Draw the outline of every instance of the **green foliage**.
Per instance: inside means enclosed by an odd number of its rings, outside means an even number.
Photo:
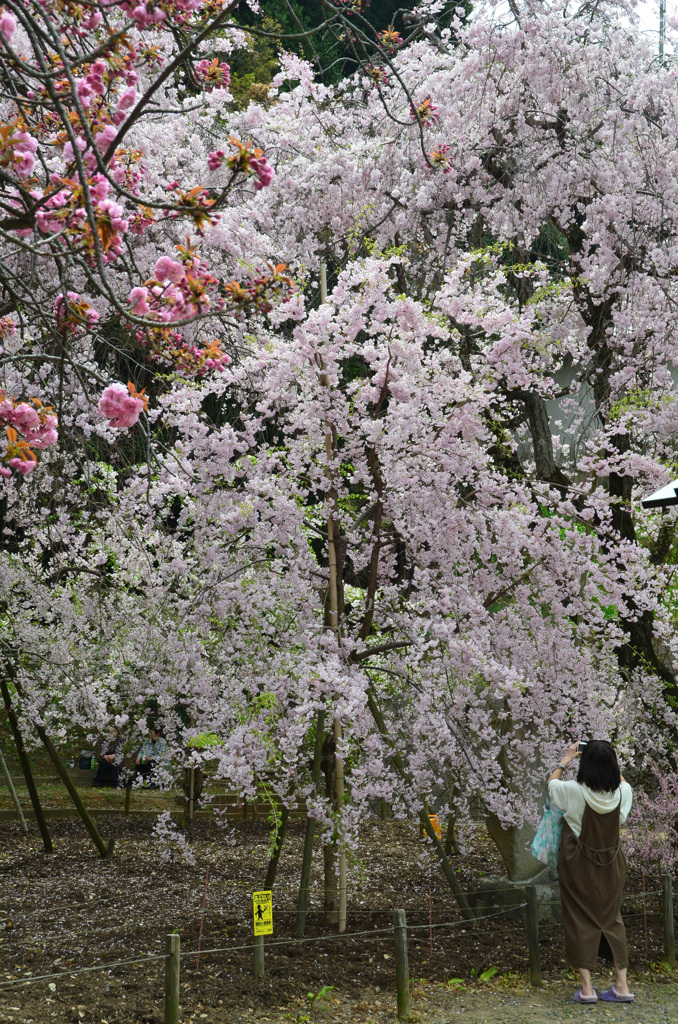
[[[194,736],[189,739],[188,744],[189,749],[203,750],[220,745],[222,741],[215,735],[211,733],[202,733],[197,736]]]
[[[491,967],[482,972],[478,977],[478,981],[483,982],[488,982],[497,974],[499,969],[496,967]]]
[[[624,392],[623,397],[611,405],[609,416],[609,420],[618,420],[626,413],[637,411],[644,411],[657,408],[663,404],[670,403],[674,400],[671,395],[659,396],[649,388],[633,388]]]
[[[323,1000],[328,1000],[330,997],[330,993],[335,990],[335,986],[325,985],[316,993],[308,992],[307,995],[308,1000],[314,1005]]]
[[[316,0],[265,0],[265,23],[269,20],[277,25],[277,29],[265,28],[281,33],[280,46],[313,63],[325,84],[333,84],[356,69],[356,55],[350,35],[338,21],[330,28],[320,28],[333,12]],[[355,24],[372,44],[378,32],[394,24],[403,32],[407,30],[401,15],[417,6],[419,0],[362,0],[361,11],[354,15],[345,14],[348,25]],[[241,24],[255,26],[258,19],[243,6],[237,17]],[[238,66],[237,75],[240,92],[239,101],[246,103],[247,83],[242,76],[244,71]],[[250,87],[260,86],[271,78],[256,78],[257,71],[252,67],[245,71],[245,75],[254,75]],[[450,15],[457,4],[450,3]],[[358,46],[361,61],[366,59]],[[470,5],[465,2],[461,5],[470,10]],[[266,72],[259,69],[259,75]]]
[[[271,82],[278,68],[278,43],[276,39],[263,36],[250,36],[250,48],[237,50],[227,58],[231,71],[230,91],[233,95],[236,107],[240,109],[247,107],[250,101],[263,102],[267,99]],[[267,13],[260,25],[264,32],[277,36],[284,30],[276,17],[269,15],[267,3]]]

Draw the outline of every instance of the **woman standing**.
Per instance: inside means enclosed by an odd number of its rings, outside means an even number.
[[[547,781],[551,803],[565,813],[558,866],[566,950],[569,963],[579,971],[583,983],[573,999],[580,1003],[595,1003],[599,999],[591,982],[591,971],[595,970],[601,941],[606,941],[611,950],[616,970],[616,983],[599,996],[602,1001],[631,1003],[635,997],[629,992],[626,975],[628,961],[625,930],[620,911],[622,894],[626,876],[626,861],[620,842],[619,827],[627,819],[632,803],[632,789],[621,776],[615,751],[609,742],[593,740],[583,744],[575,743],[568,747]],[[576,781],[562,781],[564,769],[582,752]]]

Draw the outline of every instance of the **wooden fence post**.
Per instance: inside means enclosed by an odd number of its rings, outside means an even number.
[[[411,1015],[408,958],[407,941],[406,913],[404,909],[394,909],[394,928],[396,967],[397,1011],[399,1020],[406,1021],[410,1019]]]
[[[255,977],[265,977],[264,936],[254,936],[253,943],[253,966]]]
[[[542,984],[541,961],[540,956],[537,894],[535,886],[525,886],[526,898],[526,911],[530,982],[532,986],[541,988]]]
[[[165,988],[165,1024],[179,1024],[180,974],[180,935],[175,933],[166,936]]]
[[[672,878],[670,874],[661,874],[661,880],[662,896],[661,900],[662,906],[663,932],[665,958],[672,967],[676,965],[676,956],[674,926],[673,891],[672,886]]]

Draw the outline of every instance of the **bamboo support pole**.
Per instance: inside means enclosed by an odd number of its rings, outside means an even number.
[[[280,811],[280,822],[276,836],[274,847],[269,862],[266,875],[263,886],[264,890],[272,889],[275,882],[280,856],[287,832],[289,819],[289,809],[283,804]]]
[[[300,885],[295,926],[295,935],[300,936],[305,935],[305,930],[308,902],[314,840],[315,836],[315,821],[307,812],[306,825]],[[325,724],[325,712],[321,710],[317,714],[316,730],[312,768],[312,779],[315,793],[318,792],[320,781],[322,752]]]
[[[461,886],[455,870],[446,855],[442,843],[436,833],[426,811],[426,802],[418,815],[424,832],[431,841],[443,871],[465,919],[472,923],[475,919],[475,915]],[[382,736],[388,737],[384,718],[373,693],[368,691],[367,696],[369,709]],[[406,780],[408,776],[402,757],[398,751],[394,750],[391,756],[393,766],[400,777]]]
[[[344,795],[344,763],[341,750],[342,728],[340,719],[336,716],[333,723],[333,732],[335,743],[336,771],[336,809],[339,822],[339,898],[338,931],[342,934],[346,928],[346,850],[341,824],[341,813]],[[335,524],[332,511],[329,513],[327,522],[329,577],[329,626],[340,643],[340,629],[338,607],[338,584]],[[327,473],[330,480],[330,496],[335,492],[332,486],[332,462],[334,451],[334,444],[330,424],[326,423],[325,443],[327,462]],[[325,261],[320,263],[320,300],[323,305],[327,300],[327,273]],[[329,388],[329,377],[323,372],[322,383]]]
[[[0,673],[0,689],[10,725],[28,791],[41,835],[45,851],[49,853],[54,853],[54,848],[40,801],[23,740],[18,720],[13,708],[9,691],[4,677]]]
[[[209,865],[207,865],[206,870],[202,909],[201,917],[198,940],[198,946],[196,962],[196,973],[199,973],[200,965],[200,957],[205,915],[207,891],[209,879]]]
[[[2,751],[0,751],[0,764],[5,781],[7,787],[16,810],[24,833],[28,833],[28,827],[24,816],[23,811],[5,761]]]
[[[46,732],[43,726],[33,722],[34,727],[46,751],[62,780],[83,822],[101,857],[106,859],[112,856],[114,844],[114,837],[107,845],[101,836],[94,822],[81,799],[78,792]],[[8,666],[17,693],[21,696],[22,690],[14,675],[12,666]],[[2,685],[6,688],[6,684]]]
[[[93,842],[102,858],[107,859],[113,855],[114,838],[107,845],[104,841],[55,749],[42,726],[34,725],[47,752],[63,782]]]

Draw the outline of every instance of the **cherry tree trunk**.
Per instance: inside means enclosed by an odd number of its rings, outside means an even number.
[[[509,880],[513,882],[520,882],[530,879],[544,871],[544,865],[534,858],[530,851],[530,847],[534,832],[533,827],[527,824],[520,826],[503,827],[496,816],[489,814],[486,819],[487,826],[490,836],[496,845],[502,858]]]

